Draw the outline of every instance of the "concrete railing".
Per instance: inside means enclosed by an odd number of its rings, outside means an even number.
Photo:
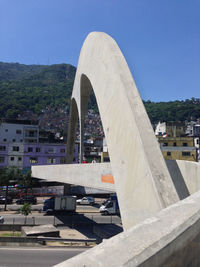
[[[155,266],[200,266],[199,250],[200,246],[199,240],[200,236],[200,191],[191,196],[161,211],[154,216],[148,219],[124,232],[102,243],[94,248],[55,266],[60,267],[71,266],[75,267],[82,266],[118,266]]]

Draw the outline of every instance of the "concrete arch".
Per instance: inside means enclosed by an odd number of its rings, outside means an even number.
[[[106,34],[101,32],[94,32],[89,34],[84,43],[81,51],[73,89],[72,98],[76,101],[80,120],[80,131],[82,135],[83,124],[83,120],[90,91],[93,88],[97,101],[108,146],[112,170],[114,176],[116,191],[118,196],[123,225],[126,230],[138,222],[152,215],[163,208],[179,200],[177,193],[172,182],[155,136],[141,99],[127,64],[119,48],[114,40]],[[70,145],[69,140],[73,141],[74,132],[75,126],[69,128],[68,139],[68,145]],[[73,126],[72,118],[70,120]]]
[[[85,116],[87,111],[89,98],[92,90],[92,86],[90,81],[86,75],[82,74],[81,76],[80,91],[80,128],[80,157],[79,155],[81,162],[82,162],[84,147],[83,147],[84,129],[84,124]]]
[[[71,100],[70,111],[70,113],[68,127],[68,134],[69,132],[67,139],[67,160],[66,160],[68,164],[73,162],[74,153],[74,149],[76,136],[76,130],[79,117],[78,111],[78,107],[75,99],[73,97]]]

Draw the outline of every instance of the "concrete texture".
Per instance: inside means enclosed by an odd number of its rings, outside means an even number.
[[[37,178],[44,179],[51,181],[56,181],[64,183],[75,184],[88,187],[96,188],[104,190],[109,190],[115,192],[115,184],[110,183],[102,181],[102,176],[112,175],[111,163],[101,163],[99,164],[81,164],[53,165],[36,166],[32,166],[32,175]],[[166,160],[167,167],[171,177],[180,199],[183,199],[196,192],[200,189],[200,163],[188,161],[178,160]]]
[[[87,228],[80,228],[74,229],[69,228],[65,229],[59,229],[60,231],[60,237],[64,239],[86,239],[84,240],[91,239],[96,239],[98,236],[92,233],[91,229],[87,231]]]
[[[130,228],[131,226],[152,215],[156,212],[178,201],[179,197],[173,184],[148,117],[126,62],[119,48],[114,40],[105,33],[93,32],[86,39],[81,50],[72,96],[67,147],[67,162],[69,163],[73,161],[75,135],[76,126],[79,118],[81,136],[80,157],[82,157],[83,151],[83,124],[90,94],[93,88],[97,101],[108,146],[111,163],[112,173],[114,177],[115,189],[117,193],[122,219],[124,229]],[[49,179],[50,175],[55,180],[81,185],[95,187],[102,189],[112,190],[112,184],[100,183],[98,179],[102,174],[102,167],[99,167],[99,173],[97,174],[97,166],[85,165],[80,164],[76,166],[66,166],[62,165],[50,166],[42,166],[32,167],[32,175],[36,177]]]
[[[133,79],[126,62],[119,48],[116,43],[111,37],[104,33],[98,32],[94,32],[89,34],[84,43],[81,51],[73,89],[69,125],[67,159],[68,163],[72,162],[75,137],[76,124],[79,118],[81,141],[83,141],[83,124],[90,94],[92,89],[96,97],[108,146],[112,170],[115,180],[115,187],[117,192],[122,218],[124,228],[127,229],[138,222],[150,216],[161,209],[178,201],[179,198],[172,182],[155,136],[152,127]],[[81,142],[80,151],[80,157],[82,157],[83,151],[83,146]]]
[[[96,97],[107,142],[111,163],[111,171],[108,163],[106,173],[114,175],[114,184],[111,183],[107,186],[113,186],[117,193],[123,224],[124,232],[104,242],[100,245],[67,261],[57,265],[57,267],[72,266],[146,266],[200,266],[199,252],[200,224],[200,191],[184,200],[179,201],[200,188],[199,175],[199,165],[191,162],[168,162],[167,167],[162,155],[148,117],[126,62],[117,44],[111,37],[104,33],[92,32],[86,39],[81,50],[72,96],[71,105],[68,138],[68,152],[67,162],[72,164],[73,158],[76,126],[79,119],[80,129],[80,160],[83,155],[83,126],[89,98],[92,88]],[[33,167],[33,175],[48,179],[52,174],[52,179],[69,183],[77,184],[105,189],[105,185],[98,180],[102,173],[103,166],[80,164],[76,166],[69,165],[65,166],[37,167]],[[104,187],[99,187],[101,183]]]
[[[180,169],[176,160],[166,160],[166,163],[170,174],[175,187],[180,199],[182,200],[190,195],[190,193],[186,184],[184,177],[183,177],[181,169]]]
[[[28,227],[26,226],[22,227],[21,231],[24,236],[38,236],[59,237],[59,230],[57,228],[50,224],[46,225],[44,225]]]
[[[33,177],[45,179],[49,181],[55,181],[72,184],[101,189],[115,191],[114,184],[102,182],[102,175],[111,174],[111,168],[110,163],[93,163],[91,164],[70,164],[52,165],[36,166],[32,166],[32,175]]]
[[[167,166],[168,168],[172,178],[176,183],[179,183],[180,179],[182,182],[184,179],[184,183],[187,189],[188,195],[190,195],[200,190],[200,164],[199,162],[195,162],[179,160],[174,161],[170,160],[168,160],[167,162],[166,160]],[[183,189],[182,193],[185,192],[184,194],[186,198],[187,192]],[[179,189],[181,188],[179,184]],[[183,187],[183,182],[182,185]]]
[[[61,267],[74,266],[72,267],[85,266],[89,267],[96,266],[108,266],[112,267],[127,266],[155,266],[199,266],[200,262],[199,251],[200,247],[199,243],[200,235],[200,192],[199,192],[159,212],[153,217],[147,219],[141,223],[114,237],[105,241],[101,244],[94,248],[77,256],[55,266],[57,267]]]
[[[56,181],[64,183],[74,184],[111,191],[114,192],[116,191],[115,184],[107,182],[103,182],[102,177],[108,175],[112,175],[111,163],[102,163],[98,164],[78,164],[56,165],[32,166],[32,172],[33,176],[38,178],[45,179],[49,181]],[[196,192],[200,189],[200,163],[188,161],[178,160],[166,160],[167,167],[170,174],[178,195],[181,200]]]

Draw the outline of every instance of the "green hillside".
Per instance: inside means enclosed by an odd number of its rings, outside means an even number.
[[[76,69],[76,68],[68,64],[44,65],[25,65],[17,63],[6,63],[0,62],[0,117],[11,118],[15,118],[24,111],[29,110],[39,115],[46,106],[59,107],[69,105]],[[152,123],[156,123],[159,121],[182,121],[200,118],[200,99],[194,98],[183,101],[157,102],[145,101],[144,102],[146,109]],[[90,99],[89,108],[94,108],[97,112],[96,100],[93,94],[92,94]]]
[[[12,118],[16,118],[18,114],[19,114],[25,110],[30,110],[37,114],[48,105],[56,106],[69,104],[69,100],[71,95],[76,68],[68,64],[60,64],[48,66],[42,65],[26,65],[15,63],[4,63],[0,62],[0,117]]]
[[[200,99],[196,98],[193,98],[189,99],[184,100],[186,101],[181,101],[175,100],[177,101],[161,102],[157,102],[157,103],[149,101],[144,102],[147,112],[152,123],[156,123],[160,121],[175,122],[180,121],[182,122],[186,120],[188,121],[193,120],[197,120],[195,119],[200,118]]]

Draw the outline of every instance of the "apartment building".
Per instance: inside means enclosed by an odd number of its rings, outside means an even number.
[[[48,143],[41,138],[42,142],[40,139],[40,135],[39,128],[37,124],[29,121],[20,121],[14,120],[12,121],[5,121],[0,123],[0,168],[11,166],[15,166],[25,171],[31,168],[32,165],[64,164],[66,161],[66,153],[67,148],[65,143],[57,142],[57,139],[53,140],[54,142]],[[74,152],[74,163],[78,163],[78,147],[76,144]]]
[[[157,137],[160,144],[160,147],[163,155],[165,159],[172,160],[177,160],[198,161],[198,156],[197,149],[195,146],[195,139],[192,137],[186,137],[188,136],[182,137],[165,137],[159,136]]]

